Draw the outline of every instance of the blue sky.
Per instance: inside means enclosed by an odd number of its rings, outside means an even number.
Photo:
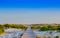
[[[33,24],[38,23],[60,23],[60,16],[59,18],[60,14],[60,0],[0,0],[0,23],[2,24],[6,23],[10,23],[23,24],[30,24],[35,23]]]

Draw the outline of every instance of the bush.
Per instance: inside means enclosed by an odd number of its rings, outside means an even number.
[[[0,34],[4,33],[4,30],[2,29],[0,29]]]
[[[59,36],[54,37],[57,38],[59,38]]]
[[[48,29],[48,27],[41,27],[40,30],[43,31],[47,31]]]

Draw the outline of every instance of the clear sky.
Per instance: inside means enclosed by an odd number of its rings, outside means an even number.
[[[32,24],[35,23],[33,24],[38,23],[60,23],[60,0],[0,0],[0,24],[9,23],[23,24]]]

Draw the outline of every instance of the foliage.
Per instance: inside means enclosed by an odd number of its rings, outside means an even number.
[[[41,30],[42,31],[55,30],[56,30],[60,32],[60,24],[30,24],[32,25],[32,29],[37,30],[35,29],[39,29],[39,32]],[[3,33],[4,31],[4,29],[11,28],[21,29],[26,30],[28,26],[28,24],[2,24],[4,25],[0,24],[0,33]]]
[[[56,38],[59,38],[59,36],[56,36]]]
[[[48,27],[44,27],[46,26],[42,27],[39,29],[42,31],[47,31],[48,29]]]

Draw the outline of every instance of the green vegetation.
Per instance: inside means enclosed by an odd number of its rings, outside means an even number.
[[[33,30],[37,30],[38,29],[40,31],[46,31],[51,30],[55,30],[59,32],[60,32],[60,24],[32,24],[31,23],[32,27]],[[28,24],[2,24],[4,25],[0,24],[0,34],[4,33],[4,29],[13,28],[26,30],[28,26]]]
[[[59,38],[59,36],[54,37],[57,38]]]

